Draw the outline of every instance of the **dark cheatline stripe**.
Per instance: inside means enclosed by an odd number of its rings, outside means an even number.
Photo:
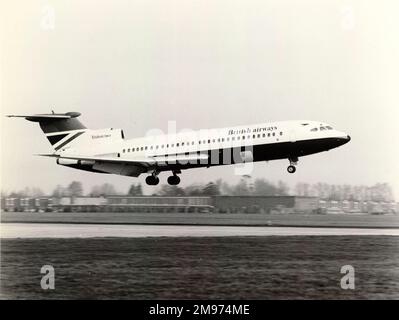
[[[47,138],[53,146],[55,144],[67,136],[69,134],[58,134],[60,135],[47,136]]]
[[[81,131],[83,132],[79,132],[75,134],[61,144],[54,149],[57,150],[58,150],[64,146],[69,143],[76,138],[85,132],[86,131]]]

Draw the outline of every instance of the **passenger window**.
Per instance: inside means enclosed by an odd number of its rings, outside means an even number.
[[[198,143],[201,144],[201,143],[200,139]]]
[[[270,133],[268,133],[267,136],[270,137]]]
[[[265,132],[264,134],[263,132],[262,137],[265,138],[266,136]]]
[[[222,138],[222,142],[224,142],[224,138]]]
[[[283,132],[280,132],[280,136],[284,135],[283,134]]]
[[[245,136],[242,136],[242,140],[245,140]]]
[[[123,153],[125,153],[125,149],[123,149]]]
[[[157,149],[160,147],[157,145],[156,148]]]
[[[332,130],[334,129],[330,126],[325,127],[330,130]]]
[[[232,141],[235,141],[235,137],[232,137]]]
[[[240,140],[240,136],[239,137],[238,135],[237,140]]]
[[[176,147],[179,147],[179,143],[176,143]]]
[[[274,133],[273,131],[272,136],[275,136],[275,132]]]
[[[186,143],[182,142],[182,146],[184,146],[184,144]]]
[[[209,143],[212,141],[209,139],[208,142]]]
[[[324,127],[320,127],[320,131],[323,131],[327,129]]]
[[[145,150],[149,149],[147,148],[149,147],[145,146]]]
[[[315,132],[318,131],[318,128],[312,128],[313,129],[309,130]]]
[[[143,147],[141,147],[140,150],[143,151]]]
[[[258,133],[257,138],[260,138],[262,136],[259,134]]]

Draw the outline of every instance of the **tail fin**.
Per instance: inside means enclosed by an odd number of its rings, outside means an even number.
[[[52,114],[23,115],[7,115],[7,117],[20,117],[24,118],[29,121],[38,122],[42,130],[45,134],[50,143],[54,146],[55,150],[58,150],[68,144],[86,131],[87,129],[77,118],[81,114],[77,112],[57,113],[59,114],[53,112]]]

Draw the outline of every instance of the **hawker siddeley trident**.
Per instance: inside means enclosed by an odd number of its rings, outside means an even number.
[[[141,174],[147,174],[146,183],[150,185],[157,185],[159,181],[158,174],[163,171],[171,171],[172,175],[167,180],[170,185],[179,185],[180,179],[177,175],[184,169],[251,162],[266,161],[280,159],[288,159],[290,164],[286,171],[294,174],[299,157],[326,151],[340,146],[350,141],[350,136],[345,133],[334,129],[326,123],[315,121],[284,121],[197,131],[143,137],[131,139],[125,139],[123,130],[110,128],[97,130],[87,129],[77,118],[81,114],[76,112],[58,113],[51,114],[23,115],[9,115],[9,117],[22,117],[29,121],[38,122],[41,128],[54,149],[54,153],[41,155],[56,158],[57,164],[77,169],[100,173],[116,174],[137,177]]]

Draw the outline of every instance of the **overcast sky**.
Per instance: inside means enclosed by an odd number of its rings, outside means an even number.
[[[297,172],[291,175],[286,172],[288,160],[255,164],[253,175],[276,181],[281,180],[292,186],[297,182],[323,182],[373,185],[378,182],[387,182],[391,184],[399,201],[399,125],[399,36],[398,1],[276,0],[271,1],[223,0],[189,0],[77,1],[28,1],[16,0],[1,3],[1,185],[7,192],[28,186],[39,186],[48,193],[58,184],[66,184],[73,180],[81,180],[89,192],[91,186],[107,182],[115,184],[118,190],[126,191],[131,182],[144,182],[145,176],[135,178],[87,173],[55,165],[54,159],[37,157],[33,154],[51,152],[51,146],[37,125],[21,119],[8,119],[3,116],[9,113],[29,114],[33,113],[78,111],[82,113],[81,121],[89,128],[123,128],[127,137],[143,136],[150,129],[157,128],[167,131],[168,121],[177,121],[177,129],[198,129],[292,119],[320,120],[350,134],[352,142],[329,152],[301,158]],[[239,180],[232,166],[187,171],[182,174],[183,185],[220,179],[235,182]],[[168,174],[164,173],[159,176],[165,181]]]

